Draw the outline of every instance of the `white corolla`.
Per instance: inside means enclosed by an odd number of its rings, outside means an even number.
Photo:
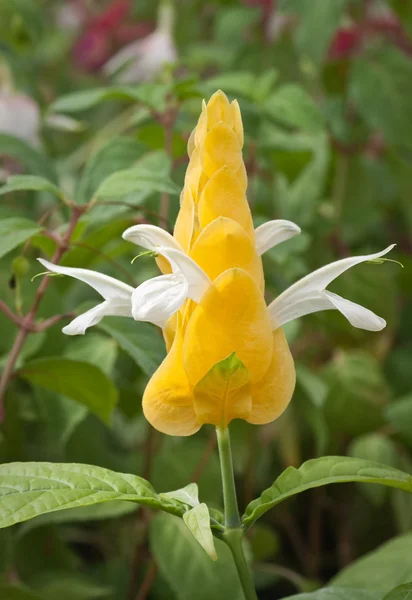
[[[188,297],[199,303],[212,282],[208,276],[196,262],[186,254],[174,237],[161,228],[146,223],[128,228],[123,235],[124,239],[164,257],[171,265],[172,273],[158,276],[148,280],[135,288],[106,275],[90,270],[55,265],[44,259],[38,259],[49,272],[70,276],[88,284],[102,296],[103,302],[74,319],[70,324],[63,328],[63,332],[69,335],[84,334],[87,329],[101,321],[104,316],[122,316],[131,317],[138,321],[148,321],[163,328],[170,317],[178,311]],[[304,277],[281,294],[267,307],[274,330],[288,322],[304,315],[324,310],[336,309],[355,327],[371,331],[379,331],[386,326],[385,320],[364,307],[327,290],[327,286],[340,275],[355,265],[376,260],[388,253],[395,245],[391,245],[385,249],[376,253],[343,259],[329,264]],[[300,233],[300,228],[290,221],[273,220],[255,229],[255,247],[259,255],[282,242]]]

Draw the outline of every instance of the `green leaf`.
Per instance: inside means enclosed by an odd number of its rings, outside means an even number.
[[[347,567],[342,571],[332,580],[332,584],[338,586],[348,588],[355,588],[371,590],[375,590],[387,593],[397,586],[409,582],[411,578],[412,534],[408,534],[393,539],[386,543],[376,550],[359,559]]]
[[[140,141],[127,137],[118,137],[108,142],[93,154],[86,164],[76,192],[76,201],[81,204],[89,202],[93,197],[97,189],[104,179],[113,173],[120,170],[129,167],[141,157],[146,148]]]
[[[406,3],[402,0],[389,0],[389,3],[393,10],[397,13],[409,35],[412,36],[412,6],[408,3]]]
[[[388,405],[385,410],[385,416],[399,434],[407,443],[412,444],[412,433],[411,429],[412,415],[412,395],[408,395]]]
[[[88,414],[88,410],[86,406],[75,401],[68,397],[50,392],[41,387],[33,389],[33,401],[36,411],[38,433],[41,441],[47,444],[49,453],[57,453],[53,456],[53,460],[58,460],[68,441],[76,429]]]
[[[150,545],[157,564],[162,575],[170,586],[178,600],[209,600],[213,597],[213,600],[244,600],[243,594],[231,555],[227,546],[219,540],[215,539],[218,560],[212,563],[193,535],[182,521],[165,515],[158,515],[152,521],[150,531]]]
[[[326,134],[318,134],[307,139],[313,153],[312,159],[299,175],[297,179],[292,183],[289,189],[288,199],[292,213],[301,224],[305,222],[308,224],[312,222],[315,217],[317,208],[324,193],[324,188],[331,158],[331,151],[328,138]]]
[[[328,391],[328,387],[324,380],[311,370],[300,364],[296,364],[297,385],[295,393],[294,401],[298,409],[299,415],[312,430],[316,441],[317,456],[324,455],[326,450],[329,439],[329,432],[323,408]]]
[[[154,170],[149,170],[147,167],[138,165],[129,169],[120,170],[106,178],[99,187],[96,192],[96,198],[119,198],[140,191],[145,190],[178,194],[180,189],[167,175],[161,174]]]
[[[125,318],[110,318],[100,323],[99,328],[104,331],[117,341],[121,348],[130,355],[132,359],[136,362],[146,375],[151,376],[157,369],[165,356],[165,349],[163,339],[151,324],[134,322],[132,325]]]
[[[392,440],[379,433],[370,433],[354,439],[349,446],[348,454],[353,457],[372,461],[387,465],[398,466],[396,450]],[[369,486],[366,484],[359,484],[362,491],[367,498],[376,505],[382,505],[386,498],[389,490],[383,487]]]
[[[298,469],[289,466],[275,481],[272,486],[264,491],[259,498],[253,501],[247,507],[243,519],[244,525],[249,526],[266,512],[281,502],[301,492],[314,488],[335,483],[360,482],[380,484],[412,492],[412,476],[397,469],[366,460],[335,456],[329,456],[307,461]]]
[[[205,95],[212,95],[216,90],[221,89],[227,94],[238,95],[251,99],[253,98],[255,79],[256,79],[254,74],[249,72],[230,72],[215,76],[209,79],[202,84],[201,88]]]
[[[175,438],[168,436],[163,436],[161,445],[153,458],[153,464],[151,478],[155,486],[159,491],[167,493],[168,491],[183,488],[190,479],[202,460],[204,460],[206,441],[202,436],[191,436],[187,438]],[[219,459],[216,453],[212,453],[208,458],[207,463],[199,476],[198,483],[201,499],[210,506],[219,506],[221,502],[221,477]]]
[[[166,511],[179,516],[186,512],[186,507],[179,502],[159,497],[148,481],[138,476],[114,472],[101,467],[72,463],[41,463],[28,462],[24,463],[8,463],[0,465],[0,528],[7,527],[44,514],[64,509],[91,505],[116,500],[129,501]]]
[[[257,7],[238,5],[227,6],[221,5],[215,17],[215,33],[214,40],[219,43],[227,47],[233,45],[237,46],[242,44],[242,36],[239,36],[239,31],[244,31],[249,29],[259,23],[260,13]],[[214,91],[219,88],[214,87]],[[223,85],[222,90],[226,89]]]
[[[266,119],[262,125],[259,137],[259,144],[265,148],[276,149],[282,152],[281,156],[296,164],[296,153],[311,153],[312,157],[296,177],[289,183],[284,174],[280,173],[275,183],[278,188],[277,193],[280,197],[279,203],[282,214],[285,218],[298,221],[302,225],[308,225],[316,218],[318,206],[323,197],[331,156],[331,151],[328,136],[324,133],[310,134],[302,132],[295,133],[287,132],[275,126]]]
[[[34,528],[49,525],[79,523],[85,523],[95,521],[113,519],[134,513],[138,508],[134,502],[112,501],[88,506],[84,506],[43,514],[28,521],[19,529],[19,537],[23,536]]]
[[[385,596],[383,600],[410,600],[412,596],[412,582],[399,586],[394,589]]]
[[[49,192],[61,198],[62,198],[62,193],[60,189],[50,181],[42,177],[33,175],[17,175],[8,177],[6,184],[0,187],[0,196],[10,192],[30,190],[31,191],[44,191]]]
[[[80,91],[68,94],[59,98],[50,106],[50,110],[54,112],[74,113],[90,109],[106,101],[116,101],[137,102],[145,104],[160,111],[163,108],[166,95],[169,89],[169,86],[157,83],[145,83],[140,85],[130,86],[118,86],[85,90]]]
[[[0,258],[2,257],[22,244],[35,235],[42,231],[42,227],[38,226],[35,222],[22,218],[8,218],[0,221]]]
[[[269,116],[284,125],[312,133],[317,133],[323,131],[325,127],[324,120],[321,111],[313,100],[303,87],[295,84],[288,84],[281,87],[268,98],[264,104],[263,108]]]
[[[36,593],[25,587],[20,586],[16,586],[5,584],[0,584],[0,597],[4,600],[44,600],[44,598]]]
[[[382,600],[382,593],[367,591],[359,589],[348,589],[336,587],[329,587],[331,588],[326,588],[309,593],[298,594],[292,596],[288,596],[287,600]]]
[[[300,0],[289,2],[286,0],[284,4],[285,9],[296,10],[299,14],[300,18],[300,22],[296,32],[296,45],[304,57],[308,57],[315,65],[319,65],[324,57],[326,53],[334,32],[338,26],[348,0],[335,0],[331,1],[317,0],[311,0],[311,2],[301,2]]]
[[[389,143],[412,149],[412,124],[408,114],[412,92],[412,64],[408,57],[398,49],[387,47],[368,58],[360,58],[354,64],[350,79],[348,92],[350,101],[354,103],[362,117],[371,129],[375,129],[381,132]]]
[[[19,139],[12,136],[0,133],[0,155],[4,155],[12,157],[22,163],[26,170],[34,174],[41,176],[57,184],[57,178],[56,173],[49,158],[41,154],[27,143]]]
[[[91,600],[95,599],[100,600],[109,596],[113,597],[111,588],[99,584],[82,573],[73,573],[69,571],[52,570],[44,573],[40,573],[36,575],[31,583],[38,593],[40,593],[42,598],[53,600]]]
[[[351,352],[342,352],[334,362],[330,363],[324,371],[324,375],[330,386],[324,409],[329,426],[336,435],[344,433],[351,435],[359,435],[370,432],[384,425],[383,408],[388,398],[388,392],[386,383],[378,362],[372,355],[365,352],[356,350]],[[345,298],[350,294],[342,294]]]
[[[54,357],[52,358],[43,358],[27,363],[18,373],[20,377],[42,387],[69,397],[86,406],[105,422],[109,421],[112,411],[118,400],[117,391],[110,379],[97,367],[89,363]]]
[[[167,498],[171,498],[185,503],[192,507],[199,505],[199,496],[198,485],[195,483],[191,483],[183,488],[173,491],[161,494],[159,495],[164,496]]]
[[[122,245],[125,248],[121,235],[124,230],[132,224],[131,218],[123,218],[121,219],[111,220],[107,223],[103,223],[88,235],[82,238],[81,244],[68,251],[60,262],[61,264],[73,267],[77,266],[81,268],[90,268],[95,261],[103,259],[100,253],[95,250],[101,250],[107,246],[111,248]],[[61,287],[69,287],[74,282],[69,278],[63,278],[60,282]],[[111,252],[108,257],[112,257]]]
[[[213,561],[217,561],[217,556],[210,524],[210,517],[208,508],[206,504],[202,503],[197,505],[187,512],[183,514],[183,521],[204,550]]]
[[[82,336],[73,336],[64,351],[64,357],[82,362],[90,363],[94,365],[104,372],[109,378],[112,374],[118,353],[118,347],[116,341],[102,334],[88,331],[88,335]]]

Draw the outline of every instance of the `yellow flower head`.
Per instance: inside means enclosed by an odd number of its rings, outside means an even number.
[[[188,149],[190,158],[181,199],[181,206],[173,235],[182,248],[208,276],[211,283],[198,304],[188,298],[177,314],[172,316],[165,329],[165,338],[170,349],[167,357],[147,386],[143,399],[143,412],[155,428],[171,435],[192,435],[204,422],[224,427],[233,419],[241,418],[253,423],[268,423],[281,414],[291,398],[295,381],[293,361],[282,330],[272,331],[270,316],[263,297],[264,284],[262,264],[256,245],[252,219],[246,196],[247,178],[242,158],[243,128],[238,102],[230,102],[220,90],[203,107],[198,123],[189,140]],[[164,272],[171,272],[163,262]]]
[[[103,302],[75,319],[62,330],[68,335],[82,334],[106,315],[119,315],[153,323],[163,328],[168,354],[147,385],[143,399],[144,415],[155,428],[169,435],[184,436],[193,434],[206,422],[225,429],[232,419],[240,418],[254,424],[265,424],[277,418],[286,408],[291,398],[295,383],[294,364],[282,328],[288,321],[321,310],[336,309],[355,327],[376,332],[386,326],[385,321],[367,309],[327,290],[327,286],[344,271],[362,262],[376,260],[388,252],[393,246],[374,254],[346,258],[322,267],[294,284],[267,306],[264,299],[264,282],[261,255],[269,249],[299,233],[299,227],[290,221],[272,220],[254,229],[246,194],[247,178],[242,156],[243,128],[238,102],[231,102],[218,90],[203,107],[199,120],[188,142],[189,161],[173,236],[162,229],[148,224],[135,225],[124,232],[124,238],[156,253],[163,274],[143,283],[135,289],[110,277],[88,270],[61,266],[39,259],[48,270],[77,278],[93,287],[104,298]]]

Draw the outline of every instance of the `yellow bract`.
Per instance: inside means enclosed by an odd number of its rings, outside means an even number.
[[[272,356],[273,340],[269,316],[262,293],[249,275],[241,269],[229,269],[220,275],[212,284],[193,313],[186,328],[183,355],[184,364],[188,378],[192,385],[196,385],[215,364],[235,352],[238,358],[244,363],[250,374],[253,384],[262,379],[269,367]]]
[[[164,433],[181,436],[194,434],[204,422],[225,428],[232,419],[241,418],[255,424],[267,423],[278,417],[285,409],[292,395],[295,382],[294,364],[282,329],[273,332],[263,294],[264,280],[261,260],[256,250],[252,218],[246,197],[247,177],[242,157],[243,127],[238,101],[230,103],[224,93],[218,90],[203,106],[198,122],[188,141],[189,162],[174,231],[174,236],[184,250],[210,278],[211,284],[199,303],[189,299],[168,322],[163,332],[169,354],[150,381],[144,394],[143,407],[145,415],[152,425]],[[170,272],[170,265],[164,260],[158,263],[163,272]]]
[[[170,350],[166,358],[152,377],[147,386],[143,398],[143,410],[146,418],[156,429],[170,435],[185,436],[195,433],[200,427],[194,408],[192,391],[183,365],[183,334],[180,322]]]
[[[240,224],[250,237],[254,238],[254,231],[252,218],[250,210],[243,187],[237,175],[225,165],[215,173],[207,182],[199,198],[198,213],[200,227],[204,228],[218,217],[222,216],[230,218]]]
[[[264,281],[262,263],[255,250],[254,241],[237,222],[225,217],[218,217],[203,229],[193,245],[190,254],[191,258],[200,266],[213,281],[222,273],[234,267],[239,267],[248,272],[258,286],[263,289]]]

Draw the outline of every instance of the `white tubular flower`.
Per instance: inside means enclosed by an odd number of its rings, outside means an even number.
[[[166,280],[164,275],[154,279],[160,281],[169,282],[174,287],[177,283],[177,279],[182,280],[187,287],[187,296],[198,303],[210,284],[210,279],[198,265],[195,261],[188,256],[174,237],[163,229],[154,225],[144,224],[140,224],[129,228],[121,235],[124,239],[142,247],[157,253],[166,258],[171,264],[173,275]],[[147,281],[144,285],[149,285],[151,281]]]
[[[123,232],[122,237],[126,240],[149,250],[156,251],[160,248],[172,248],[183,251],[183,249],[176,239],[171,234],[159,227],[148,224],[140,224],[128,228],[128,229]]]
[[[104,72],[108,75],[118,74],[119,71],[118,81],[122,83],[132,83],[140,81],[148,81],[154,78],[163,68],[166,64],[175,62],[177,58],[177,53],[172,33],[174,16],[172,4],[165,0],[159,6],[158,24],[156,30],[151,34],[141,40],[138,40],[124,47],[109,60],[103,67]]]
[[[34,146],[39,146],[40,120],[40,111],[36,102],[29,97],[22,94],[14,94],[4,93],[0,95],[0,133],[11,135],[26,141]]]
[[[107,75],[112,75],[121,70],[117,80],[125,84],[151,80],[161,71],[165,64],[172,63],[176,60],[177,54],[173,39],[168,32],[158,30],[141,40],[135,41],[123,48],[110,59],[105,65],[103,69]]]
[[[165,327],[168,320],[181,306],[187,298],[188,286],[184,277],[180,273],[174,274],[162,275],[146,281],[136,288],[132,295],[132,315],[135,320],[152,322],[162,328]]]
[[[116,279],[90,270],[60,266],[39,258],[39,262],[49,271],[69,276],[88,284],[104,298],[104,302],[77,317],[70,324],[63,328],[63,332],[69,335],[85,334],[86,329],[100,322],[104,316],[121,316],[132,317],[138,321],[148,321],[163,328],[168,320],[182,305],[188,297],[199,302],[210,284],[210,279],[196,263],[182,251],[171,247],[158,247],[154,244],[163,236],[165,240],[169,234],[153,226],[147,226],[146,232],[152,233],[150,244],[147,237],[143,236],[144,246],[157,252],[169,260],[172,267],[172,274],[159,276],[146,281],[136,288],[130,286],[121,282]],[[150,227],[157,231],[153,232]]]
[[[76,318],[68,325],[63,328],[63,333],[70,335],[84,334],[86,329],[100,322],[104,316],[123,316],[132,317],[131,304],[131,300],[134,288],[115,279],[106,275],[86,269],[65,267],[51,263],[49,261],[39,258],[38,260],[48,271],[69,276],[88,284],[94,289],[104,298],[104,302],[89,310]]]
[[[175,246],[179,246],[172,236],[163,230],[154,226],[139,225],[128,229],[124,232],[123,237],[146,248],[157,252],[168,260],[172,268],[172,274],[158,276],[141,284],[132,294],[132,314],[135,319],[153,322],[163,328],[168,320],[182,305],[187,298],[193,299],[198,303],[210,284],[210,279],[198,265],[186,254]],[[169,246],[158,246],[157,243],[162,239],[168,242]]]
[[[301,233],[300,227],[293,222],[279,219],[277,220],[268,221],[255,229],[255,239],[256,249],[259,255],[262,255],[270,249],[291,238]]]
[[[371,331],[381,331],[386,325],[386,321],[369,310],[349,300],[343,298],[334,293],[327,291],[326,287],[336,278],[350,268],[363,262],[371,261],[380,258],[393,249],[394,244],[380,252],[368,255],[346,258],[325,266],[304,277],[285,291],[268,306],[273,328],[277,328],[292,320],[305,315],[323,310],[337,309],[354,327]]]

